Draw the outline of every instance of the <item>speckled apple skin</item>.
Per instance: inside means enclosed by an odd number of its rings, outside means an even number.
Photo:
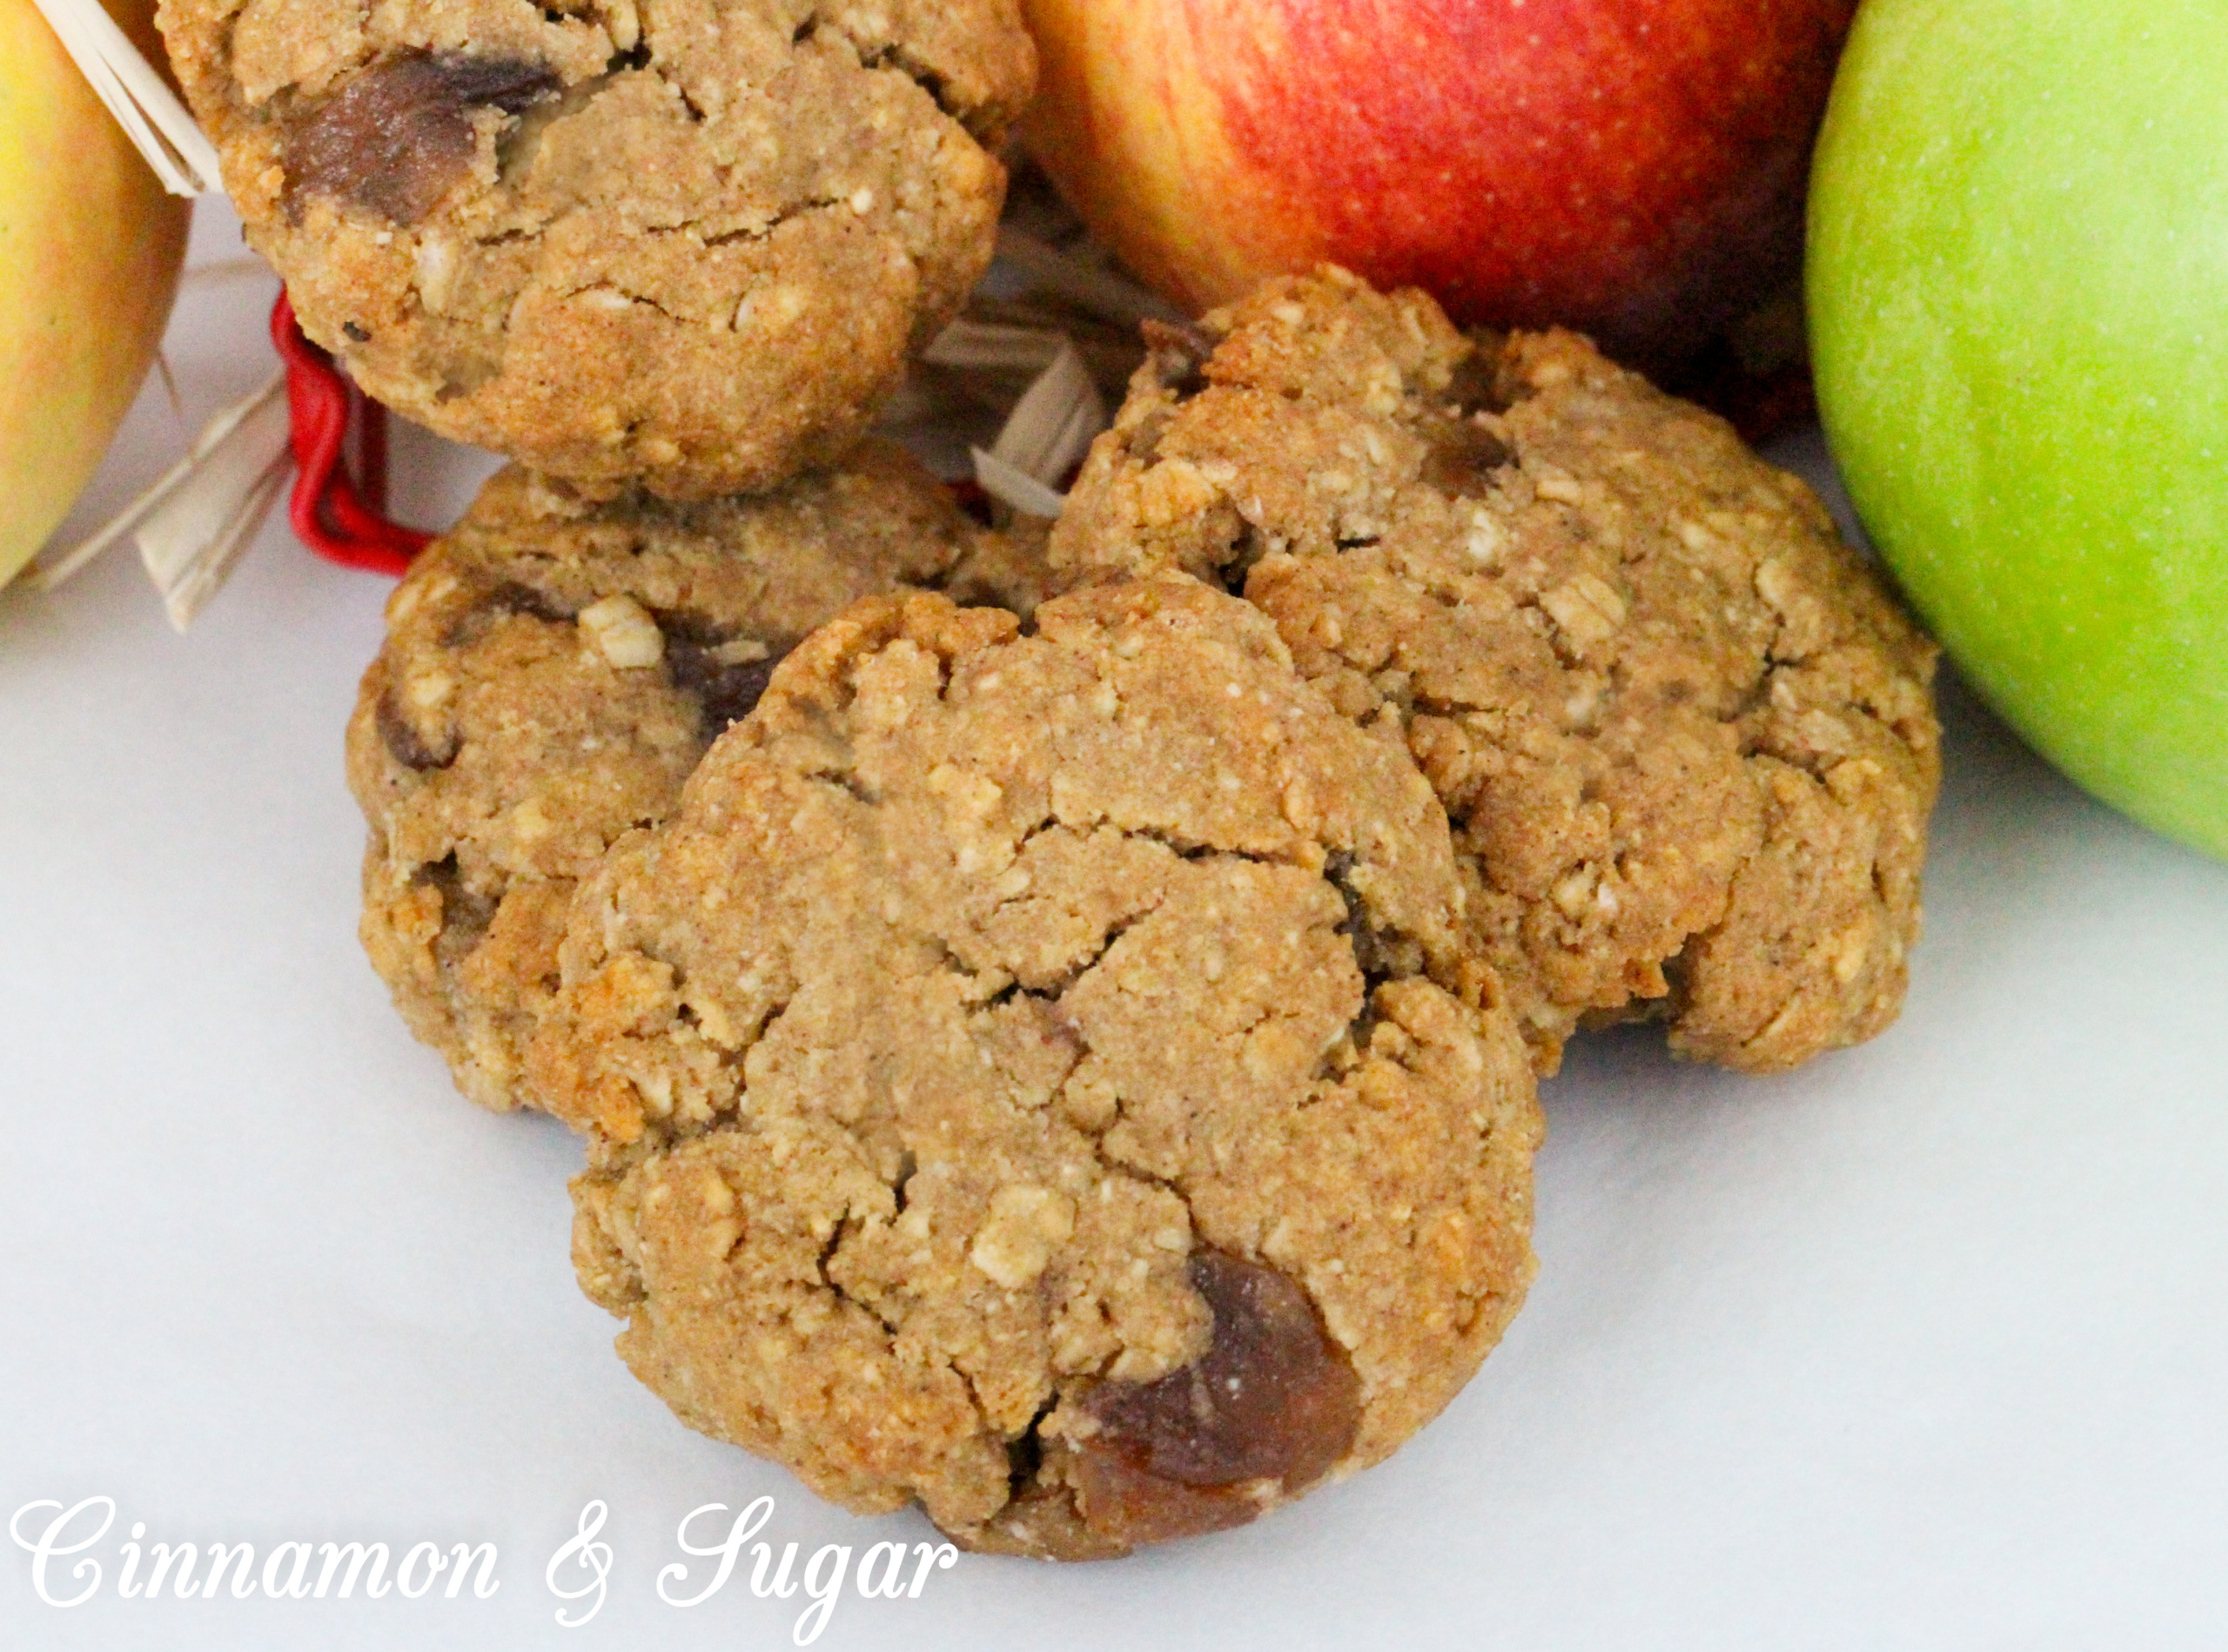
[[[1810,211],[1809,306],[1818,391],[1830,441],[1865,526],[1968,680],[2064,772],[2107,802],[2201,851],[2228,858],[2228,14],[2209,0],[2100,6],[2089,0],[1869,0],[1852,36],[1820,145]]]

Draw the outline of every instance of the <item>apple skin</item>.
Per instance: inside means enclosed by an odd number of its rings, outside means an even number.
[[[1852,36],[1820,145],[1811,199],[1808,292],[1816,384],[1829,440],[1867,530],[1968,680],[2042,752],[2083,787],[2155,829],[2214,856],[2228,856],[2228,13],[2213,0],[1867,0]]]
[[[1654,366],[1690,358],[1710,336],[1799,272],[1807,158],[1855,0],[1023,0],[1042,58],[1040,96],[1023,127],[1030,150],[1099,238],[1158,289],[1193,312],[1238,297],[1267,276],[1332,260],[1384,286],[1423,285],[1465,324],[1577,326],[1623,359]]]
[[[91,478],[151,364],[171,307],[188,226],[189,204],[168,196],[28,0],[0,0],[0,585],[35,555]],[[112,13],[157,64],[164,61],[151,24],[152,3],[111,5]]]

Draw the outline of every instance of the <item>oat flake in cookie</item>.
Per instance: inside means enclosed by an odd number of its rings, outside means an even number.
[[[954,312],[990,260],[1005,177],[992,152],[1033,86],[1035,56],[1013,0],[601,0],[546,6],[514,0],[164,0],[159,19],[192,109],[223,154],[225,184],[254,244],[284,276],[301,324],[371,394],[435,431],[587,485],[633,483],[676,499],[762,490],[849,447],[900,373],[909,344],[924,343]]]
[[[464,1092],[491,1108],[516,1105],[522,1040],[555,984],[557,943],[572,885],[625,830],[663,818],[710,739],[754,705],[775,661],[800,638],[857,597],[906,586],[949,586],[976,600],[1026,603],[1030,594],[995,541],[957,513],[947,492],[903,452],[873,442],[844,466],[759,498],[676,506],[636,497],[585,507],[514,470],[494,478],[462,523],[426,551],[390,600],[388,641],[366,675],[348,737],[348,776],[372,828],[365,866],[364,944],[415,1033],[446,1055]]]
[[[1485,972],[1460,962],[1458,884],[1443,813],[1400,746],[1353,726],[1299,679],[1263,616],[1194,581],[1100,587],[1046,605],[1026,636],[1011,616],[925,596],[862,603],[791,654],[755,713],[714,747],[667,828],[622,841],[576,900],[560,998],[533,1051],[553,1109],[592,1133],[591,1170],[576,1182],[575,1260],[590,1296],[629,1320],[619,1344],[633,1369],[690,1425],[779,1460],[822,1494],[863,1512],[918,1501],[956,1538],[978,1548],[1077,1559],[1239,1523],[1320,1481],[1380,1460],[1445,1406],[1498,1337],[1529,1282],[1530,1167],[1540,1126],[1523,1046]]]
[[[1278,281],[1206,321],[1197,339],[1163,331],[1114,428],[1095,447],[1052,541],[1055,567],[1124,571],[1175,567],[1241,591],[1275,621],[1301,670],[1359,722],[1398,728],[1451,813],[1477,941],[1500,974],[1543,1070],[1582,1022],[1652,1014],[1668,1019],[1674,1049],[1744,1069],[1775,1070],[1880,1031],[1901,1007],[1940,757],[1930,686],[1936,651],[1836,532],[1809,487],[1755,457],[1721,420],[1654,390],[1565,332],[1467,341],[1419,292],[1380,295],[1339,271]]]

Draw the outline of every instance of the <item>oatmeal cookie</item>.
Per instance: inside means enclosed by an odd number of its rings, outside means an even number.
[[[1052,541],[1056,568],[1184,571],[1242,592],[1273,619],[1301,670],[1357,722],[1397,725],[1453,817],[1475,938],[1502,977],[1542,1070],[1553,1071],[1566,1038],[1587,1021],[1660,1015],[1677,1051],[1747,1070],[1776,1070],[1878,1032],[1898,1011],[1920,918],[1920,873],[1940,762],[1930,687],[1936,651],[1852,550],[1807,486],[1755,457],[1719,419],[1658,393],[1567,332],[1465,339],[1424,293],[1377,294],[1349,274],[1332,269],[1278,281],[1207,319],[1196,338],[1162,329],[1116,426],[1094,448]]]
[[[444,1053],[466,1095],[492,1108],[517,1105],[521,1040],[554,985],[557,942],[572,885],[624,830],[662,818],[711,738],[753,705],[777,658],[812,628],[858,597],[904,586],[945,585],[982,600],[1027,602],[1006,550],[958,513],[947,492],[902,451],[875,442],[845,465],[758,498],[676,506],[636,497],[587,507],[514,469],[493,479],[463,523],[426,551],[389,601],[389,639],[365,677],[347,741],[349,780],[372,827],[365,865],[364,944],[416,1035]],[[995,567],[997,588],[982,589],[977,562]]]
[[[956,1540],[981,1548],[1075,1559],[1241,1523],[1319,1481],[1379,1461],[1442,1407],[1494,1343],[1529,1282],[1529,1165],[1541,1128],[1525,1051],[1490,978],[1458,945],[1460,890],[1443,813],[1399,742],[1354,727],[1297,677],[1271,625],[1245,604],[1184,578],[1100,587],[1047,604],[1027,636],[1010,615],[923,595],[863,602],[797,648],[753,714],[714,747],[666,828],[624,839],[577,895],[560,993],[532,1054],[551,1108],[591,1134],[591,1169],[576,1182],[575,1260],[589,1295],[629,1321],[619,1346],[634,1370],[691,1426],[781,1461],[823,1494],[864,1512],[918,1501]]]
[[[990,260],[1005,179],[993,152],[1033,86],[1035,54],[1013,0],[579,0],[552,6],[503,0],[163,0],[159,18],[180,83],[223,157],[225,184],[255,245],[284,277],[302,326],[372,396],[446,437],[497,450],[538,470],[607,490],[635,481],[674,499],[760,491],[847,449],[901,374],[909,345],[925,343],[954,313]]]

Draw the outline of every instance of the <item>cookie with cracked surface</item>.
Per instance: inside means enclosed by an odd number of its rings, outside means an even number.
[[[563,915],[574,883],[624,830],[663,818],[710,740],[754,704],[776,659],[815,626],[860,596],[907,586],[946,586],[978,599],[1027,605],[1031,595],[1007,551],[957,511],[948,492],[901,450],[872,441],[842,467],[755,498],[675,506],[639,497],[587,506],[516,469],[493,478],[462,523],[426,551],[390,599],[387,641],[364,678],[347,743],[349,780],[372,827],[364,870],[363,943],[415,1034],[444,1053],[466,1095],[493,1109],[518,1105],[522,1041],[554,988]],[[975,576],[983,561],[998,576],[989,590]]]
[[[1448,809],[1470,893],[1471,931],[1500,975],[1544,1071],[1581,1024],[1644,1016],[1665,1018],[1674,1050],[1746,1070],[1776,1070],[1879,1032],[1899,1010],[1920,918],[1920,870],[1939,768],[1931,643],[1912,625],[1802,481],[1761,461],[1719,419],[1656,391],[1566,332],[1466,339],[1422,292],[1379,294],[1342,271],[1278,280],[1185,335],[1164,329],[1114,428],[1096,444],[1052,539],[1056,570],[1179,568],[1241,591],[1274,620],[1302,671],[1358,722],[1397,725]]]
[[[575,899],[560,998],[532,1051],[553,1109],[591,1133],[591,1169],[576,1182],[575,1262],[589,1295],[629,1321],[619,1345],[630,1367],[690,1425],[784,1462],[822,1494],[864,1512],[918,1501],[944,1530],[976,1548],[1077,1559],[1240,1523],[1323,1480],[1380,1460],[1440,1409],[1494,1343],[1529,1283],[1529,1172],[1540,1122],[1521,1039],[1456,937],[1460,895],[1443,812],[1399,743],[1354,727],[1300,680],[1260,614],[1193,581],[1101,587],[1048,603],[1026,636],[1010,616],[924,596],[862,603],[786,660],[757,711],[714,748],[667,827],[621,843]]]
[[[164,0],[159,18],[180,83],[224,159],[225,185],[254,245],[284,276],[301,325],[372,396],[432,429],[590,487],[642,484],[668,498],[760,491],[849,448],[902,373],[905,354],[949,320],[990,261],[1005,179],[994,152],[1034,84],[1035,54],[1013,0],[574,0],[551,6],[509,0]]]

